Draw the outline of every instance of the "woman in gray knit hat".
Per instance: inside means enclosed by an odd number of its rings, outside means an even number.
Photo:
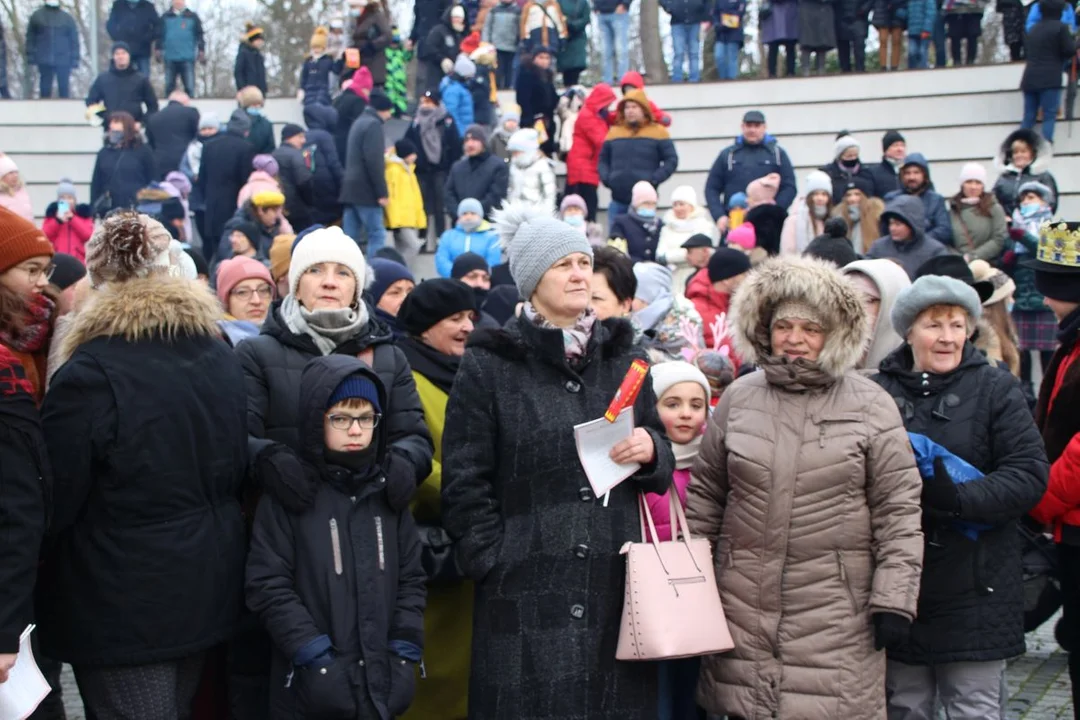
[[[522,314],[501,330],[476,330],[463,357],[448,401],[443,442],[442,514],[444,526],[457,544],[457,556],[466,574],[476,581],[469,714],[470,719],[655,720],[657,706],[655,665],[614,660],[623,603],[625,562],[618,552],[625,542],[639,540],[638,491],[663,491],[671,483],[674,461],[655,408],[656,400],[648,376],[633,406],[636,427],[632,437],[615,446],[610,456],[617,463],[640,462],[641,468],[605,499],[595,497],[576,451],[573,426],[602,417],[635,359],[644,359],[628,320],[598,320],[591,307],[592,247],[577,229],[531,208],[513,204],[495,213],[497,226],[508,248],[510,269],[525,305]]]

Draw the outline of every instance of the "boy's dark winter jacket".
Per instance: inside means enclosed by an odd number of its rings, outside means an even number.
[[[642,218],[632,208],[629,212],[616,216],[608,236],[626,240],[627,246],[626,253],[633,262],[651,262],[655,261],[656,250],[663,222],[657,218]]]
[[[381,472],[353,472],[326,462],[323,420],[330,396],[345,378],[359,373],[375,384],[383,407],[388,397],[380,378],[355,356],[334,355],[315,359],[304,368],[300,385],[300,431],[304,469],[319,479],[314,505],[301,515],[290,515],[268,495],[263,497],[257,510],[246,574],[247,605],[259,616],[274,642],[271,676],[271,718],[330,717],[388,720],[405,712],[415,692],[414,667],[422,652],[426,578],[420,559],[420,542],[410,513],[393,511],[387,499],[385,479]],[[377,426],[369,453],[373,469],[386,457],[387,441],[382,425]]]
[[[267,93],[267,83],[264,56],[260,50],[246,42],[240,42],[234,66],[234,78],[238,92],[243,87],[253,86],[258,87],[265,97]]]

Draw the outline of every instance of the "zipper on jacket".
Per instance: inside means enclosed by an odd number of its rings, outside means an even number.
[[[332,517],[329,521],[330,532],[332,547],[334,567],[335,573],[339,576],[343,574],[343,566],[339,533],[337,521]]]
[[[385,559],[383,529],[383,525],[381,516],[376,516],[375,519],[378,559],[379,570],[382,571],[385,569]]]
[[[860,609],[854,595],[847,577],[846,568],[844,563],[842,551],[837,550],[836,555],[840,578],[846,590],[854,612],[858,613]]]

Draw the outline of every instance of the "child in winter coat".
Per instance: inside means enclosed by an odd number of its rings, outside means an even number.
[[[749,206],[746,193],[742,192],[736,192],[730,197],[727,204],[728,213],[727,218],[728,218],[727,229],[732,230],[739,227],[745,221],[745,216]]]
[[[22,179],[17,166],[10,156],[0,153],[0,206],[32,222],[34,221],[33,209],[29,194]]]
[[[493,45],[486,43],[480,43],[477,48],[472,51],[469,56],[476,66],[476,73],[468,85],[472,96],[474,111],[474,122],[489,128],[496,124],[496,111],[498,107],[495,66],[496,60],[496,52]],[[467,44],[463,42],[463,49]]]
[[[656,261],[658,243],[663,224],[656,214],[658,198],[655,188],[648,181],[639,181],[632,187],[631,208],[627,213],[615,217],[610,230],[608,244],[618,248],[635,262]]]
[[[1058,342],[1057,332],[1058,326],[1054,316],[1035,284],[1035,270],[1024,266],[1024,261],[1032,259],[1037,251],[1039,242],[1039,227],[1053,218],[1052,206],[1055,198],[1051,189],[1042,183],[1031,181],[1020,186],[1018,193],[1018,207],[1013,211],[1010,235],[1013,242],[1012,249],[1005,253],[1003,260],[1016,285],[1015,300],[1011,315],[1017,329],[1019,341],[1018,346],[1023,356],[1029,356],[1032,349],[1042,353],[1043,368],[1048,366],[1049,356]],[[1022,381],[1028,383],[1030,376],[1030,363],[1025,360]]]
[[[525,128],[519,130],[512,135],[508,144],[510,154],[509,201],[520,200],[551,214],[556,208],[557,184],[552,162],[540,152],[540,143],[537,131],[531,128]]]
[[[393,233],[396,248],[404,258],[407,266],[412,267],[422,245],[421,234],[427,227],[427,219],[420,187],[415,171],[418,149],[409,139],[401,139],[395,145],[393,151],[387,154],[385,161],[385,176],[388,193],[388,202],[384,209],[386,229]]]
[[[331,93],[330,76],[337,68],[334,59],[327,53],[328,37],[327,27],[317,26],[310,41],[310,55],[306,57],[300,72],[300,98],[304,105],[315,103],[331,105]]]
[[[454,64],[453,72],[443,78],[439,85],[439,89],[443,104],[452,117],[463,139],[466,128],[475,123],[474,116],[474,103],[472,95],[469,89],[469,83],[476,73],[476,66],[466,55],[460,54]]]
[[[715,247],[718,236],[717,228],[707,210],[698,204],[696,192],[692,186],[680,186],[673,191],[671,196],[673,207],[664,214],[663,223],[657,248],[657,262],[668,265],[672,270],[676,292],[681,293],[686,283],[697,270],[687,261],[687,251],[683,246],[692,236],[701,234],[708,237]]]
[[[415,691],[415,667],[422,658],[426,575],[422,567],[420,541],[410,513],[391,506],[395,483],[412,482],[412,478],[396,478],[387,462],[388,428],[380,421],[387,402],[386,388],[364,361],[345,355],[330,355],[309,361],[301,377],[301,471],[318,486],[312,506],[301,513],[292,514],[267,493],[259,500],[246,570],[246,601],[272,638],[270,718],[339,717],[372,719],[401,716],[409,708]],[[291,451],[269,442],[256,463],[264,483],[292,472],[296,461]]]
[[[94,227],[92,208],[87,204],[77,204],[76,189],[72,181],[65,178],[57,185],[57,201],[49,204],[46,210],[42,230],[50,241],[57,252],[69,254],[85,264],[85,246],[93,233]]]
[[[649,369],[657,399],[657,410],[675,454],[676,468],[672,480],[672,489],[662,495],[653,493],[647,496],[647,503],[656,528],[657,541],[663,542],[673,540],[676,521],[670,514],[670,492],[674,491],[681,506],[685,509],[688,485],[691,481],[691,468],[697,457],[709,414],[711,394],[709,381],[700,369],[685,361],[676,361],[656,364]],[[658,662],[660,717],[685,718],[697,716],[694,699],[701,659],[695,658]]]
[[[480,201],[474,198],[466,198],[459,203],[457,209],[457,219],[454,227],[445,231],[439,239],[435,259],[436,269],[440,277],[450,277],[455,259],[465,252],[472,252],[486,259],[490,267],[502,264],[502,250],[497,233],[483,217],[483,209]]]
[[[275,158],[269,154],[258,154],[252,160],[253,171],[249,176],[247,183],[242,187],[238,194],[237,203],[238,208],[257,193],[264,191],[282,192],[278,179],[279,167]]]
[[[407,73],[408,65],[412,58],[413,52],[404,48],[398,28],[393,26],[390,45],[385,49],[386,65],[386,76],[385,93],[390,98],[395,116],[399,117],[406,113],[408,104]]]
[[[498,125],[491,135],[489,142],[489,152],[507,162],[510,158],[508,147],[509,139],[520,127],[520,110],[515,106],[500,112]]]

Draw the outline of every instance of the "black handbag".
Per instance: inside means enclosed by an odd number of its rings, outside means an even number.
[[[1061,606],[1062,599],[1058,577],[1058,566],[1057,549],[1053,541],[1041,532],[1030,527],[1022,520],[1018,527],[1022,542],[1022,566],[1024,601],[1024,632],[1030,632],[1038,628],[1053,616]]]

